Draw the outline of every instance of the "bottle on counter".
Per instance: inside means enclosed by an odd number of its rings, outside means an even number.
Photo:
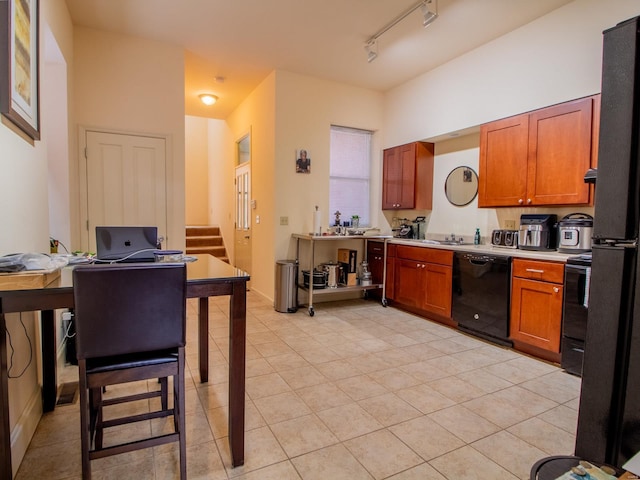
[[[478,229],[477,227],[475,232],[474,239],[474,245],[479,245],[481,239],[479,227]]]

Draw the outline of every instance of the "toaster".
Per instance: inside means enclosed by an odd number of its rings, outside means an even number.
[[[514,249],[518,247],[518,230],[509,230],[499,229],[497,230],[493,230],[491,237],[491,242],[493,246],[508,248],[514,248]]]

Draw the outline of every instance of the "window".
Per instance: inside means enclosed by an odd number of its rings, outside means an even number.
[[[330,206],[329,225],[335,225],[335,211],[341,211],[341,221],[350,221],[353,215],[359,215],[359,223],[361,227],[370,225],[370,181],[371,159],[371,146],[372,132],[364,130],[342,127],[332,126],[330,141]]]

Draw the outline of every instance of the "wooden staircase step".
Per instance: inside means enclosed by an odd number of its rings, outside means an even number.
[[[220,234],[220,229],[216,226],[186,226],[186,254],[208,254],[216,257],[227,263],[229,263],[223,238]]]
[[[186,239],[186,244],[187,248],[191,247],[210,246],[223,246],[223,238],[220,236],[187,236]]]
[[[187,255],[192,254],[210,254],[214,256],[221,257],[226,256],[226,250],[224,246],[202,246],[200,247],[187,248],[186,251]]]
[[[218,226],[186,226],[186,237],[195,236],[220,236],[220,230]]]

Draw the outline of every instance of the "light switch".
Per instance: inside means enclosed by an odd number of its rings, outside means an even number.
[[[288,217],[286,216],[281,216],[280,219],[280,224],[281,226],[285,226],[288,225]]]

